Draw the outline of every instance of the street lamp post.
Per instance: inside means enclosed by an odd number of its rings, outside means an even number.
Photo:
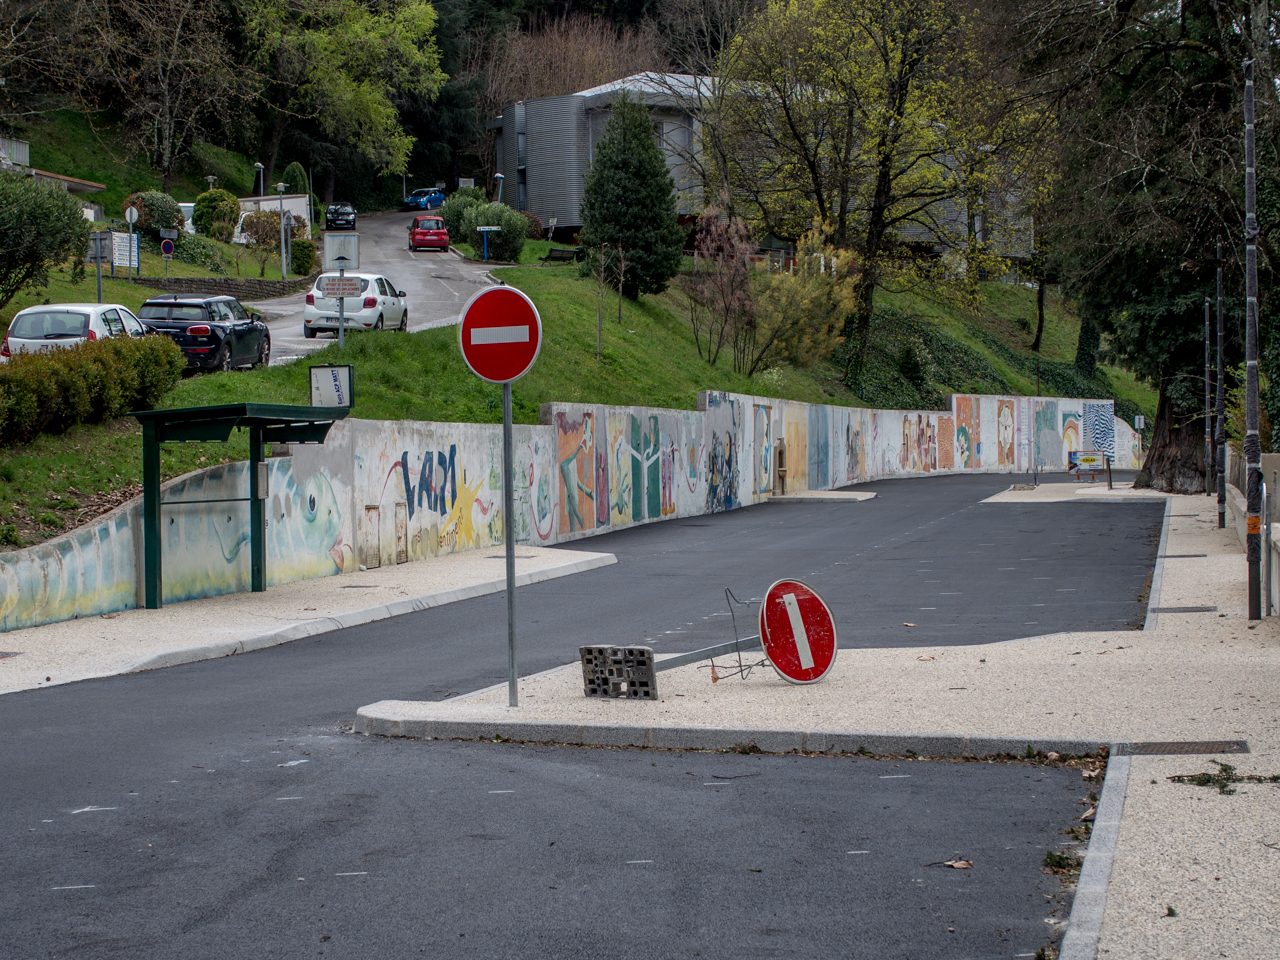
[[[494,176],[497,186],[498,193],[496,202],[501,203],[502,201],[504,181],[505,179],[504,175],[500,173],[495,173]]]
[[[261,196],[265,195],[264,175],[264,165],[259,162],[255,162],[254,167],[257,172],[258,186],[258,195]]]
[[[214,175],[208,175],[203,178],[207,181],[209,190],[213,190],[216,182],[218,178]]]
[[[1261,620],[1262,489],[1261,452],[1259,428],[1257,241],[1259,232],[1256,211],[1256,180],[1254,110],[1254,60],[1244,60],[1245,182],[1246,376],[1246,418],[1243,450],[1246,462],[1246,499],[1247,503],[1246,546],[1248,569],[1248,620]]]
[[[280,226],[281,230],[280,249],[280,256],[282,276],[282,280],[287,279],[286,228],[283,203],[284,192],[288,184],[281,182],[274,185],[280,195]]]

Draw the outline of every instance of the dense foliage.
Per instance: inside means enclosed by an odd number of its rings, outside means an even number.
[[[158,239],[160,229],[175,229],[181,231],[185,224],[185,218],[176,200],[168,194],[158,191],[146,191],[132,194],[124,204],[124,209],[135,208],[139,215],[133,229]]]
[[[216,188],[201,193],[196,199],[192,216],[192,222],[198,233],[209,234],[214,223],[224,223],[235,224],[240,214],[240,205],[235,195],[226,190]]]
[[[461,236],[478,253],[484,249],[485,240],[477,229],[481,226],[499,226],[501,230],[488,232],[487,247],[489,260],[517,262],[528,236],[528,221],[523,214],[504,204],[490,203],[470,206],[464,212],[461,225]]]
[[[47,285],[50,269],[75,257],[74,275],[83,276],[83,254],[87,247],[91,227],[81,214],[81,202],[55,185],[0,172],[0,307],[4,306],[22,289],[27,286],[42,287]]]
[[[186,364],[181,352],[171,339],[160,335],[137,338],[117,337],[41,353],[18,353],[0,368],[0,436],[6,444],[26,443],[41,433],[57,434],[76,424],[104,422],[122,416],[132,410],[152,409],[176,385]]]

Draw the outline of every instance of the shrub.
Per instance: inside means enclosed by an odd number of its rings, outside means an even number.
[[[113,420],[133,410],[152,409],[177,382],[185,365],[181,350],[166,336],[148,336],[140,338],[112,338],[42,353],[17,353],[0,370],[0,442],[10,444],[26,443],[41,433],[58,434],[77,424]]]
[[[239,218],[240,206],[235,196],[226,190],[212,189],[197,196],[191,220],[196,230],[207,236],[215,223],[229,223],[234,225]]]
[[[88,243],[90,225],[81,215],[82,201],[59,187],[30,178],[0,172],[0,308],[4,307],[18,292],[27,287],[37,288],[47,286],[50,269],[74,257],[72,280],[83,277],[84,265],[82,257]]]
[[[233,223],[219,221],[211,224],[208,232],[208,236],[213,239],[225,243],[231,243],[235,230],[235,224]]]
[[[462,240],[462,220],[466,210],[480,205],[485,201],[472,195],[474,188],[467,188],[456,192],[448,198],[438,211],[443,220],[452,240],[457,241]]]
[[[543,239],[544,231],[543,225],[541,220],[536,214],[526,211],[522,214],[528,221],[528,239],[540,240]]]
[[[182,262],[200,266],[217,274],[226,274],[221,248],[210,239],[182,232],[175,242],[174,259]],[[161,251],[160,242],[145,236],[141,242],[142,249],[158,256]]]
[[[454,197],[472,198],[484,203],[488,202],[488,195],[484,189],[475,186],[458,188],[449,196]]]
[[[170,195],[157,191],[146,191],[132,194],[123,204],[122,211],[134,206],[140,212],[135,228],[158,238],[160,229],[176,229],[181,231],[185,224],[185,219],[177,202]]]
[[[483,250],[484,241],[476,227],[481,226],[500,226],[501,231],[488,233],[488,254],[490,259],[511,262],[517,261],[528,235],[528,222],[523,214],[503,204],[491,203],[470,207],[464,212],[462,227],[463,239],[477,251]]]
[[[292,243],[292,264],[295,274],[306,275],[312,271],[316,260],[316,246],[313,241],[302,239],[294,239]]]

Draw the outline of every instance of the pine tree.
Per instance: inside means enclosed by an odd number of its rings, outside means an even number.
[[[621,291],[633,301],[641,293],[661,293],[679,270],[685,236],[676,219],[675,187],[658,144],[647,108],[624,97],[614,103],[611,117],[596,148],[596,158],[588,174],[581,205],[583,225],[579,240],[587,250],[598,250],[602,245],[615,249],[621,245],[627,263]]]

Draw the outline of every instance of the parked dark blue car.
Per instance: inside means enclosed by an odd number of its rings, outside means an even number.
[[[442,205],[445,199],[443,191],[437,188],[421,188],[414,191],[404,200],[403,209],[408,210],[429,210],[434,209]]]

